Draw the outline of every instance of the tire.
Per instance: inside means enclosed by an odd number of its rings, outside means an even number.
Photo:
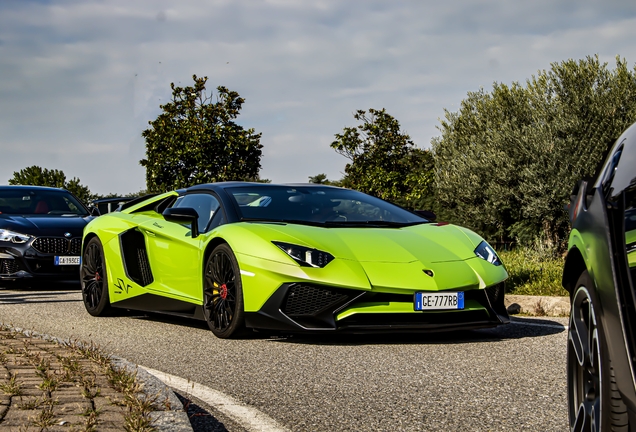
[[[230,338],[239,336],[244,333],[244,308],[242,286],[238,263],[230,247],[226,244],[221,244],[214,248],[207,260],[204,269],[204,275],[203,310],[205,319],[210,329],[217,338]]]
[[[86,244],[82,258],[82,263],[80,272],[81,282],[82,296],[85,308],[90,315],[98,317],[103,316],[107,316],[112,314],[112,307],[110,304],[107,275],[103,248],[101,242],[98,237],[94,237]]]
[[[599,305],[594,289],[594,283],[586,270],[579,278],[571,297],[571,308],[568,335],[567,366],[568,398],[570,429],[575,432],[628,431],[628,421],[627,410],[617,389],[616,382],[603,331],[603,324],[598,317]]]

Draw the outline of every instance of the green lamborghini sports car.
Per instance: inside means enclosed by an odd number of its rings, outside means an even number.
[[[467,229],[445,223],[435,223],[419,214],[357,191],[321,185],[276,185],[259,183],[226,182],[201,185],[126,202],[120,210],[94,219],[84,230],[81,272],[83,301],[87,310],[93,316],[107,315],[113,307],[173,314],[205,320],[216,337],[227,338],[249,329],[289,332],[316,332],[422,331],[490,327],[510,322],[504,304],[504,283],[507,273],[495,251],[478,235]]]

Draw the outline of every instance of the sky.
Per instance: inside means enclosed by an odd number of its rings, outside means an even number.
[[[322,172],[331,180],[341,179],[347,160],[329,147],[336,133],[359,124],[352,116],[357,109],[387,109],[420,148],[429,148],[445,109],[456,112],[468,92],[492,88],[492,83],[522,82],[554,62],[594,55],[613,66],[618,54],[633,68],[636,61],[636,3],[632,0],[458,0],[452,1],[402,0],[277,0],[249,1],[235,0],[177,1],[147,0],[0,0],[0,184],[7,184],[14,172],[33,165],[64,171],[68,179],[76,177],[94,193],[131,193],[145,188],[145,171],[138,161],[145,157],[145,142],[141,135],[171,96],[170,83],[192,85],[192,75],[208,76],[208,90],[221,85],[238,92],[245,102],[237,123],[262,133],[261,177],[277,183],[302,182]]]

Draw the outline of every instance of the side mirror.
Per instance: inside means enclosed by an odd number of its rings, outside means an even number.
[[[192,238],[196,238],[199,234],[198,229],[198,214],[194,208],[184,207],[172,207],[164,210],[162,214],[165,220],[170,222],[181,223],[179,224],[188,223],[191,225]]]
[[[90,210],[90,215],[96,217],[101,215],[100,211],[99,210],[96,206],[92,206],[88,209]]]
[[[436,214],[434,212],[427,210],[415,210],[414,212],[420,216],[421,216],[431,221],[435,221],[437,218]]]

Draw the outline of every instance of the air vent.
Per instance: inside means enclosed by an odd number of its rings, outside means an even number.
[[[149,285],[154,280],[147,255],[145,240],[143,234],[136,229],[132,229],[120,235],[120,242],[124,264],[127,276],[133,281],[141,286]]]

